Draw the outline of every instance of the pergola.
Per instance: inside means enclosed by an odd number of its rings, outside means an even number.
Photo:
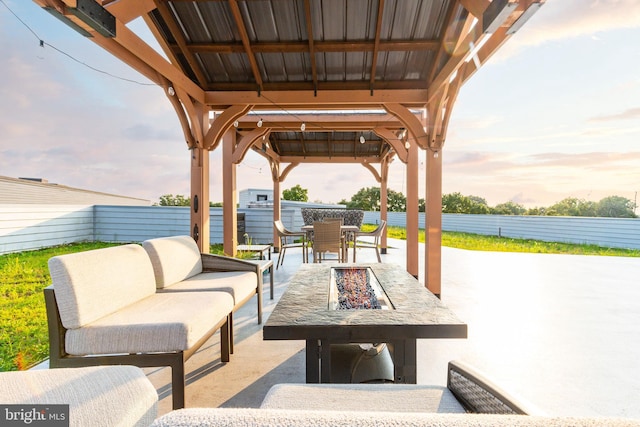
[[[426,150],[425,196],[426,214],[425,286],[439,296],[441,292],[441,231],[442,155],[449,119],[460,87],[546,0],[33,0],[35,2],[163,88],[180,121],[191,159],[191,231],[203,252],[209,252],[209,153],[223,145],[224,251],[236,254],[236,168],[250,148],[265,157],[270,165],[274,190],[274,221],[280,218],[280,185],[293,168],[309,163],[356,163],[370,170],[381,188],[381,218],[386,219],[388,165],[396,159],[407,164],[407,271],[418,277],[418,159],[420,150]],[[164,51],[158,52],[126,25],[141,17]]]

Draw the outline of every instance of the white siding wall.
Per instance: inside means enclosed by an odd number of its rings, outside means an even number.
[[[57,205],[0,205],[0,254],[24,251],[82,241],[92,241],[94,237],[93,206]]]
[[[606,247],[640,249],[640,218],[629,219],[623,218],[560,217],[546,216],[472,215],[466,214],[443,214],[443,220],[442,227],[444,231],[455,231],[486,235],[491,235],[516,238],[583,244],[593,244]],[[388,212],[388,224],[404,227],[406,222],[406,214],[402,212]],[[374,224],[378,223],[380,217],[379,212],[365,212],[364,223]],[[419,227],[424,229],[424,213],[419,213]]]
[[[140,242],[147,239],[173,235],[190,235],[189,207],[115,206],[23,205],[0,205],[0,254],[28,250],[80,241]],[[509,237],[576,243],[590,243],[602,246],[640,249],[640,219],[511,216],[443,214],[443,230]],[[272,210],[268,208],[238,209],[245,215],[245,229],[254,243],[269,243],[273,242],[272,221]],[[299,230],[303,223],[299,206],[282,208],[281,217],[284,225],[291,230]],[[222,243],[222,209],[211,207],[211,243]],[[406,219],[405,213],[389,212],[389,225],[404,226]],[[365,212],[364,223],[375,224],[379,221],[379,212]],[[419,227],[424,229],[424,213],[419,214]]]

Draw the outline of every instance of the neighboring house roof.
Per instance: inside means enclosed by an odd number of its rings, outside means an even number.
[[[19,178],[15,178],[0,176],[0,204],[45,204],[68,205],[119,205],[148,206],[152,203],[148,200],[98,192],[70,187],[53,183],[49,183],[45,180],[40,180]]]

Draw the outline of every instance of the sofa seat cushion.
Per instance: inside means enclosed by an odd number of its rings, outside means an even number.
[[[202,264],[200,251],[195,241],[189,236],[172,236],[147,240],[142,243],[143,247],[147,252],[153,266],[156,282],[157,289],[172,285],[202,272]]]
[[[256,294],[258,279],[255,272],[237,271],[232,271],[228,272],[205,272],[192,277],[159,290],[159,292],[179,292],[202,291],[208,291],[227,292],[234,298],[234,304],[238,304],[251,296]]]
[[[36,405],[47,404],[69,404],[69,426],[109,425],[107,426],[149,426],[157,416],[157,392],[140,368],[125,365],[93,367],[34,370],[0,373],[0,403],[5,404]],[[34,421],[34,425],[41,424]]]
[[[131,244],[52,257],[48,263],[62,324],[65,328],[72,329],[81,327],[155,293],[156,289],[153,268],[147,254],[140,245]]]
[[[612,418],[542,417],[519,415],[455,414],[384,412],[353,411],[348,400],[335,410],[330,411],[241,408],[192,408],[173,411],[158,418],[151,426],[156,427],[186,427],[190,426],[207,427],[219,426],[248,427],[271,427],[275,426],[288,427],[322,427],[326,426],[341,427],[353,426],[364,427],[397,427],[401,426],[414,427],[432,426],[437,427],[577,427],[607,427],[640,426],[640,420]],[[306,396],[299,396],[298,400],[304,400]]]
[[[65,348],[69,354],[80,355],[149,352],[168,352],[188,350],[220,321],[226,318],[233,308],[233,298],[226,292],[184,293],[157,293],[110,315],[104,317],[81,328],[66,331]]]
[[[446,413],[466,413],[465,409],[447,387],[439,386],[403,384],[277,384],[270,389],[263,402],[261,408],[277,409],[324,410],[333,410],[343,407],[346,401],[357,402],[358,411],[380,411]]]

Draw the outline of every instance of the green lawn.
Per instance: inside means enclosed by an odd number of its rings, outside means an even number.
[[[47,262],[51,256],[112,246],[117,244],[98,243],[80,243],[0,256],[0,355],[0,371],[18,370],[26,369],[48,357],[48,337],[44,301],[42,289],[50,284]],[[471,234],[444,232],[442,245],[472,250],[547,253],[561,253],[618,256],[640,257],[640,250],[609,249],[591,245],[575,245],[474,235]],[[403,228],[389,226],[388,237],[404,239],[406,234]],[[212,253],[222,253],[222,245],[213,245]],[[375,226],[366,224],[363,228],[373,230]],[[424,231],[421,230],[420,241],[424,241]]]

